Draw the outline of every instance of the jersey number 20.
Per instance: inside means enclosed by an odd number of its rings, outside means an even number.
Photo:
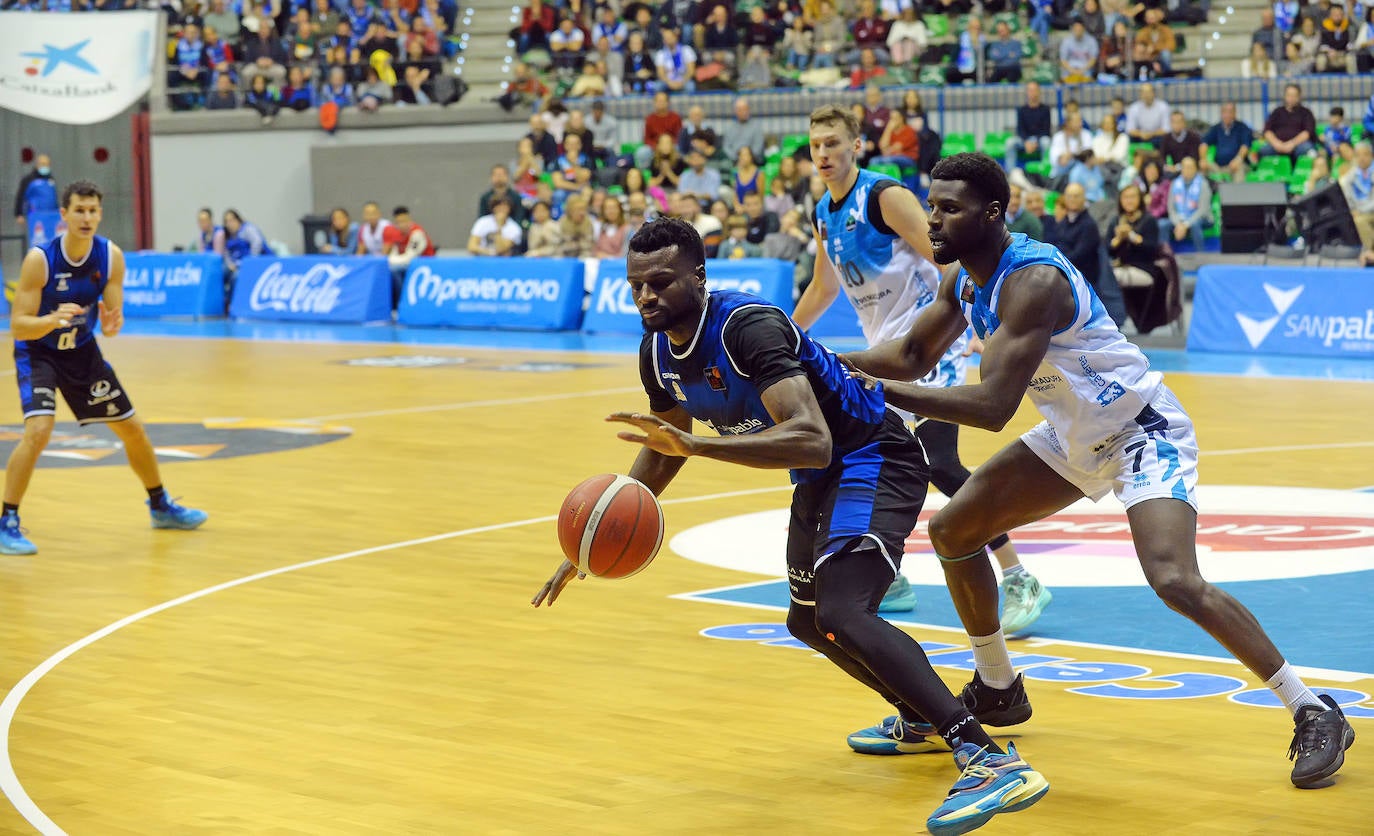
[[[850,262],[840,262],[840,268],[843,275],[843,280],[846,286],[853,288],[862,286],[865,282],[865,278],[857,266]]]

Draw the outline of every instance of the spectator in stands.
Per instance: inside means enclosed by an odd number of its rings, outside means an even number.
[[[1344,107],[1334,105],[1329,112],[1326,128],[1320,139],[1322,147],[1332,164],[1342,168],[1353,159],[1353,147],[1352,128],[1345,120]]]
[[[416,15],[410,22],[410,30],[402,35],[401,53],[408,56],[412,54],[412,45],[418,42],[420,51],[424,58],[436,58],[440,52],[440,45],[437,32],[433,29],[423,16]]]
[[[646,219],[668,212],[670,206],[667,194],[659,187],[647,182],[640,168],[632,168],[626,171],[624,185],[628,208],[634,208],[636,194],[643,196]]]
[[[1165,292],[1167,288],[1166,275],[1154,264],[1159,252],[1160,229],[1157,220],[1146,211],[1142,194],[1137,186],[1129,184],[1118,195],[1116,216],[1113,221],[1108,247],[1117,281],[1129,316],[1141,332],[1145,333],[1167,320]]]
[[[705,123],[705,110],[699,105],[694,104],[689,107],[687,118],[678,136],[678,143],[679,151],[685,155],[691,150],[693,137],[699,133],[708,129]]]
[[[347,82],[344,68],[337,66],[330,68],[327,82],[321,87],[317,99],[318,103],[331,102],[341,108],[356,104],[356,98],[353,86]]]
[[[686,163],[677,149],[673,135],[666,133],[659,135],[649,167],[650,175],[650,184],[668,192],[677,190],[680,175],[686,170]]]
[[[582,137],[578,134],[567,134],[564,139],[564,147],[563,154],[559,156],[552,173],[552,184],[555,190],[555,200],[560,203],[565,203],[567,196],[574,193],[585,194],[590,188],[592,173],[591,160],[582,148]]]
[[[881,88],[876,84],[869,84],[865,89],[865,99],[862,118],[859,119],[864,146],[860,158],[865,165],[871,161],[872,155],[878,152],[878,144],[891,117],[891,110],[883,104]]]
[[[849,89],[854,90],[864,87],[881,79],[887,75],[887,69],[878,63],[875,53],[870,48],[860,51],[858,65],[854,67],[849,76]]]
[[[548,36],[548,46],[551,54],[553,66],[564,76],[570,76],[580,68],[586,51],[585,35],[577,25],[572,15],[566,14],[561,18],[556,29]]]
[[[919,170],[920,141],[917,133],[900,110],[890,112],[882,133],[877,142],[877,153],[869,162],[869,166],[880,165],[893,165],[910,170]]]
[[[587,199],[579,195],[573,195],[567,199],[562,217],[559,222],[560,243],[560,256],[572,258],[586,258],[591,256],[595,239],[595,231],[589,216]]]
[[[596,232],[596,238],[593,250],[593,257],[602,258],[622,258],[626,256],[630,234],[623,205],[616,199],[609,196],[603,203]]]
[[[660,136],[667,134],[675,144],[683,128],[681,116],[670,108],[669,94],[663,90],[654,94],[652,111],[644,118],[643,145],[634,152],[635,163],[638,168],[648,168],[653,159],[654,152]]]
[[[215,253],[223,256],[225,252],[226,234],[222,226],[215,225],[212,212],[209,208],[202,208],[197,215],[198,236],[192,247],[193,251],[201,253]]]
[[[308,110],[316,105],[315,89],[306,78],[305,70],[299,64],[288,69],[287,86],[282,90],[281,99],[282,106],[298,112]]]
[[[1042,231],[1046,222],[1053,219],[1045,211],[1045,202],[1044,193],[1036,188],[1023,191],[1024,212],[1037,220],[1041,225]],[[1043,233],[1039,240],[1044,241]]]
[[[357,104],[360,111],[371,113],[375,112],[383,105],[391,102],[393,98],[393,85],[383,82],[376,67],[370,65],[366,67],[365,81],[356,88]]]
[[[764,135],[761,123],[751,117],[750,105],[746,98],[740,97],[733,102],[733,118],[725,124],[720,134],[720,144],[722,152],[732,159],[737,158],[741,148],[748,147],[753,153],[755,159],[762,159],[764,149]]]
[[[206,98],[205,107],[209,110],[223,109],[228,110],[238,108],[240,104],[238,94],[235,88],[233,80],[229,75],[224,74],[217,77],[214,89]]]
[[[1081,113],[1067,111],[1060,128],[1051,139],[1049,153],[1051,168],[1050,177],[1056,186],[1068,181],[1067,176],[1072,168],[1081,160],[1092,154],[1093,135],[1082,125]]]
[[[392,291],[391,302],[394,309],[399,301],[406,271],[415,258],[433,256],[436,252],[436,246],[421,225],[414,221],[408,208],[404,206],[398,206],[393,210],[392,223],[395,234],[390,236],[391,240],[387,249],[388,263],[392,273]]]
[[[1133,142],[1149,142],[1158,148],[1168,130],[1171,117],[1171,110],[1167,102],[1157,98],[1153,84],[1145,83],[1139,87],[1139,99],[1128,107],[1126,115],[1126,132]]]
[[[237,84],[237,67],[233,50],[214,26],[207,25],[203,30],[204,54],[204,63],[210,74],[209,84],[213,85],[218,76],[226,73]],[[308,76],[310,68],[305,68]]]
[[[527,213],[518,193],[512,188],[510,170],[504,165],[499,164],[492,167],[490,178],[490,188],[479,197],[478,207],[478,216],[487,215],[492,213],[491,205],[492,201],[499,198],[507,201],[510,205],[510,216],[517,223],[524,223],[527,217]]]
[[[359,48],[348,18],[342,18],[336,25],[333,36],[325,39],[321,44],[323,63],[326,67],[350,67],[358,66],[361,62],[361,52]]]
[[[1021,60],[1024,49],[1021,41],[1013,36],[1007,20],[998,20],[996,24],[996,40],[987,44],[987,59],[990,69],[987,79],[987,83],[999,83],[1003,82],[1020,83],[1022,76]]]
[[[543,109],[549,93],[548,89],[529,65],[523,62],[516,62],[514,66],[513,78],[505,84],[505,90],[496,100],[505,111],[509,112],[518,106],[528,106],[537,112]]]
[[[701,212],[701,206],[694,200],[681,194],[673,197],[672,214],[692,225],[701,236],[704,244],[707,248],[709,257],[714,257],[723,235],[722,222],[713,215]]]
[[[565,144],[568,135],[575,134],[579,136],[583,153],[587,155],[594,169],[596,157],[594,152],[595,142],[593,132],[587,127],[584,112],[576,108],[567,112],[567,120],[563,131]]]
[[[205,44],[201,38],[200,28],[193,24],[183,26],[181,36],[175,45],[175,56],[176,66],[169,74],[169,87],[192,87],[197,90],[199,96],[203,96],[209,85],[210,74],[206,71],[207,60]]]
[[[495,197],[491,200],[488,213],[481,216],[475,221],[471,229],[467,249],[470,254],[481,256],[510,256],[516,254],[523,239],[523,232],[520,226],[512,216],[512,205],[509,198],[503,195]]]
[[[338,22],[341,18],[333,0],[312,0],[310,12],[310,19],[313,27],[318,34],[325,35],[336,31]],[[223,0],[215,0],[217,4]]]
[[[1338,181],[1332,174],[1327,158],[1319,155],[1313,159],[1312,167],[1304,181],[1302,195],[1307,196]],[[1295,228],[1294,233],[1298,232]]]
[[[1302,19],[1311,19],[1314,25],[1320,30],[1322,24],[1328,17],[1330,8],[1333,4],[1331,0],[1311,0],[1305,3],[1299,2],[1299,16],[1298,21],[1300,30]]]
[[[853,47],[840,58],[843,63],[852,64],[859,60],[862,50],[872,50],[875,59],[881,64],[886,64],[892,61],[886,47],[886,39],[888,32],[888,23],[877,15],[873,0],[860,0],[858,16],[851,23],[849,30],[853,37]]]
[[[1241,78],[1273,79],[1277,77],[1277,64],[1269,58],[1268,54],[1263,44],[1259,42],[1252,42],[1250,55],[1241,61]]]
[[[1224,102],[1221,107],[1221,120],[1211,127],[1203,137],[1199,149],[1199,157],[1204,173],[1227,171],[1234,182],[1243,182],[1247,171],[1246,163],[1250,147],[1254,139],[1253,131],[1247,124],[1236,119],[1237,108],[1235,102]],[[1209,160],[1209,149],[1214,149],[1215,161]]]
[[[431,70],[423,65],[414,63],[407,63],[404,69],[403,82],[395,88],[395,98],[398,105],[427,105],[433,102],[432,88],[429,83],[431,74]]]
[[[549,45],[549,37],[557,26],[554,8],[544,5],[542,0],[530,0],[530,4],[522,9],[517,44],[518,51],[522,55],[532,49],[537,48],[547,49]]]
[[[605,37],[611,49],[618,52],[623,50],[628,39],[628,28],[623,21],[618,19],[615,8],[608,4],[601,6],[599,11],[600,17],[592,28],[592,37],[594,41]]]
[[[773,55],[776,46],[781,37],[781,30],[779,25],[768,19],[767,13],[762,4],[751,8],[748,13],[749,21],[745,29],[741,43],[745,48],[760,47],[768,55]]]
[[[1092,154],[1101,170],[1106,182],[1115,192],[1115,185],[1128,164],[1129,146],[1129,138],[1119,130],[1117,119],[1109,112],[1102,117],[1099,131],[1094,135],[1092,145]]]
[[[388,237],[392,235],[392,223],[383,217],[380,207],[374,200],[363,204],[358,234],[357,255],[383,256],[387,253]]]
[[[248,40],[245,45],[244,65],[242,71],[243,83],[251,87],[253,78],[263,74],[274,85],[280,85],[286,80],[286,65],[290,63],[290,58],[282,41],[276,35],[272,18],[264,15],[259,20],[259,28],[257,36]]]
[[[1365,9],[1365,17],[1360,26],[1358,33],[1353,40],[1353,48],[1356,64],[1356,71],[1362,75],[1374,72],[1374,4],[1368,4]]]
[[[804,70],[808,68],[814,49],[814,34],[801,15],[796,15],[783,35],[782,48],[785,54],[785,64],[789,69]]]
[[[1171,113],[1169,133],[1162,138],[1160,145],[1160,151],[1165,163],[1166,172],[1171,176],[1176,175],[1180,170],[1183,159],[1191,158],[1196,162],[1200,157],[1201,137],[1194,131],[1188,128],[1183,112],[1176,110]]]
[[[1203,249],[1204,230],[1212,224],[1212,195],[1209,181],[1199,172],[1195,158],[1187,157],[1182,161],[1179,176],[1172,181],[1169,190],[1167,218],[1160,218],[1160,239],[1181,242],[1186,239],[1191,239],[1194,250],[1200,253]]]
[[[275,88],[269,88],[266,77],[262,75],[255,75],[252,80],[250,87],[244,98],[244,106],[256,110],[259,114],[263,125],[271,124],[280,108],[280,95]]]
[[[223,213],[222,224],[225,235],[225,249],[224,258],[226,271],[232,275],[236,273],[243,259],[250,256],[262,255],[268,252],[267,241],[261,230],[254,224],[244,221],[239,213],[233,209],[228,209]]]
[[[1100,250],[1102,244],[1097,225],[1086,210],[1086,197],[1083,187],[1077,184],[1068,184],[1056,204],[1053,217],[1042,218],[1046,243],[1055,245],[1079,271],[1090,284],[1096,287],[1099,281],[1102,261]]]
[[[1301,87],[1294,82],[1284,87],[1283,104],[1272,111],[1265,123],[1263,133],[1264,144],[1257,153],[1261,157],[1281,155],[1295,157],[1309,153],[1315,148],[1316,132],[1315,118],[1311,111],[1301,103]]]
[[[642,93],[650,92],[656,86],[657,70],[652,51],[648,49],[642,32],[635,30],[630,32],[624,55],[622,85],[627,92]]]
[[[965,82],[977,82],[981,79],[985,57],[986,41],[983,35],[981,19],[975,15],[970,15],[965,30],[959,34],[954,62],[946,69],[946,78],[949,84],[957,84]]]
[[[695,90],[695,76],[697,64],[697,56],[692,47],[679,43],[679,33],[674,29],[663,30],[663,47],[655,55],[658,83],[662,89],[672,92],[691,92]]]
[[[1106,17],[1103,12],[1099,0],[1082,0],[1076,16],[1083,22],[1086,34],[1099,43],[1107,34],[1107,26]]]
[[[348,211],[340,206],[331,211],[329,228],[315,233],[315,248],[319,253],[330,254],[353,255],[358,246],[358,225],[352,222]]]
[[[239,40],[240,20],[238,14],[228,7],[226,0],[211,0],[210,9],[202,18],[203,28],[207,30],[212,28],[229,43],[237,44]]]
[[[1308,74],[1314,71],[1321,44],[1321,38],[1316,23],[1305,16],[1299,26],[1299,31],[1290,37],[1286,53],[1288,63],[1286,75]]]
[[[836,12],[832,0],[822,0],[819,4],[819,14],[813,26],[813,68],[836,67],[837,58],[849,35],[843,20]]]
[[[545,170],[551,169],[558,157],[558,147],[554,138],[547,130],[544,121],[538,113],[531,115],[528,122],[530,130],[525,136],[531,141],[533,149],[543,160]]]
[[[1269,16],[1274,22],[1279,31],[1286,35],[1291,34],[1298,22],[1300,15],[1300,4],[1295,0],[1275,0]]]
[[[719,171],[706,166],[706,159],[701,150],[693,148],[689,150],[686,156],[687,168],[678,179],[678,192],[692,197],[704,205],[708,205],[720,191],[722,183]]]
[[[1374,249],[1374,152],[1367,138],[1355,146],[1353,163],[1341,178],[1340,182],[1345,193],[1364,249]]]
[[[1099,159],[1089,151],[1080,156],[1079,160],[1070,168],[1067,183],[1080,185],[1084,190],[1086,202],[1090,205],[1097,204],[1107,198],[1106,188],[1107,178]]]
[[[735,205],[740,206],[747,195],[756,194],[762,197],[765,190],[765,176],[757,164],[757,160],[754,152],[750,146],[745,145],[739,148],[731,185],[733,190]]]
[[[1088,83],[1094,80],[1099,53],[1099,45],[1097,40],[1087,34],[1083,20],[1075,17],[1070,29],[1070,34],[1061,41],[1059,51],[1060,78],[1063,83],[1070,84]]]
[[[606,112],[604,100],[598,98],[592,102],[591,111],[592,115],[586,122],[592,138],[591,145],[593,157],[600,161],[603,166],[611,167],[617,155],[617,139],[618,119]]]
[[[1137,31],[1133,58],[1137,71],[1137,77],[1141,77],[1141,67],[1148,68],[1149,77],[1169,76],[1172,72],[1171,64],[1173,52],[1177,49],[1177,42],[1172,30],[1164,22],[1165,14],[1162,9],[1155,8],[1145,11],[1146,24]]]
[[[1345,17],[1345,7],[1338,5],[1332,5],[1326,19],[1321,25],[1320,42],[1316,59],[1317,72],[1346,73],[1352,34],[1349,20]]]
[[[1124,19],[1117,19],[1113,22],[1110,34],[1102,39],[1099,53],[1098,74],[1101,79],[1111,81],[1122,81],[1134,77],[1133,64],[1134,39]]]
[[[757,258],[762,256],[761,246],[748,240],[748,222],[744,216],[739,214],[733,214],[728,220],[726,226],[727,236],[720,242],[717,252],[717,258],[728,259]]]
[[[290,42],[289,53],[292,59],[292,66],[310,67],[316,63],[320,54],[321,33],[315,27],[309,15],[309,11],[303,7],[298,10],[288,33]]]
[[[1251,40],[1253,44],[1261,45],[1271,60],[1278,61],[1284,57],[1285,32],[1277,26],[1274,11],[1266,8],[1260,12],[1260,25],[1252,34]]]
[[[561,252],[562,243],[559,222],[552,220],[550,203],[540,201],[535,203],[531,211],[531,222],[528,230],[526,255],[533,257],[557,257]]]
[[[756,192],[750,192],[743,197],[743,209],[748,225],[748,233],[747,237],[750,242],[761,245],[766,235],[779,231],[780,225],[777,216],[765,210],[762,193]]]
[[[1047,152],[1051,135],[1051,112],[1048,106],[1043,103],[1040,85],[1033,81],[1027,84],[1025,89],[1026,103],[1017,109],[1015,135],[1007,141],[1005,166],[1009,172],[1019,167],[1021,154],[1037,158]]]
[[[781,222],[782,217],[796,206],[796,201],[790,193],[786,183],[779,177],[774,177],[768,184],[768,192],[764,200],[765,210],[778,216]]]
[[[780,162],[777,175],[774,179],[784,184],[795,203],[800,204],[807,190],[808,179],[800,175],[796,159],[790,156],[784,156]]]
[[[728,8],[723,5],[713,5],[709,10],[705,24],[702,28],[701,41],[702,48],[701,63],[706,64],[716,63],[733,70],[735,63],[735,51],[740,43],[739,34],[730,20]]]
[[[598,60],[589,60],[583,60],[581,71],[567,95],[573,99],[606,95],[608,91],[608,86],[605,63]]]
[[[772,68],[770,61],[770,53],[762,46],[750,46],[746,54],[745,60],[741,65],[738,72],[738,86],[740,90],[754,90],[767,89],[773,87]]]
[[[914,64],[926,49],[929,41],[928,31],[914,4],[909,4],[902,7],[899,19],[891,23],[886,39],[886,44],[893,64],[900,66]]]
[[[1151,155],[1145,158],[1139,168],[1138,187],[1146,197],[1147,210],[1156,219],[1167,219],[1170,180],[1164,176],[1162,165],[1156,156]]]
[[[1010,196],[1006,211],[1007,227],[1008,231],[1014,233],[1022,233],[1035,240],[1043,240],[1043,228],[1040,218],[1028,211],[1024,210],[1022,205],[1023,189],[1016,185],[1010,185]]]

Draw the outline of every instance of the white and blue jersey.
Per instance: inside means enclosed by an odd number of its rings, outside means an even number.
[[[805,373],[829,428],[834,446],[833,463],[842,461],[845,455],[868,444],[884,423],[887,411],[881,387],[868,388],[849,375],[835,354],[803,334],[781,310],[761,298],[737,291],[718,291],[710,294],[694,340],[683,349],[673,346],[665,333],[646,334],[641,345],[641,377],[653,411],[664,412],[677,405],[722,435],[744,435],[762,431],[775,423],[761,400],[761,392],[784,378]],[[822,470],[792,470],[792,481],[799,483],[817,478]]]
[[[859,317],[868,345],[873,346],[906,336],[921,309],[933,301],[940,282],[940,269],[919,254],[883,221],[878,195],[888,188],[904,188],[896,180],[862,169],[851,191],[837,203],[827,192],[816,205],[813,222],[840,284]],[[962,337],[953,344],[931,372],[917,383],[927,386],[946,387],[964,383],[966,337]]]
[[[85,315],[74,317],[69,327],[57,329],[37,340],[29,341],[56,350],[68,350],[83,346],[93,339],[93,324],[96,319],[95,307],[103,292],[110,275],[110,245],[108,239],[100,236],[93,236],[91,249],[83,258],[75,262],[69,260],[64,247],[67,237],[64,233],[38,248],[45,256],[47,273],[37,316],[44,316],[56,310],[63,303],[73,303],[88,309]]]
[[[1136,346],[1125,339],[1086,280],[1056,247],[1029,239],[1025,234],[1012,233],[1012,243],[1003,254],[988,285],[979,288],[962,268],[958,275],[957,293],[963,312],[977,334],[985,339],[995,334],[1001,322],[997,314],[1001,294],[1007,281],[1015,281],[1014,273],[1032,265],[1047,264],[1059,270],[1069,284],[1075,303],[1074,321],[1052,335],[1047,352],[1029,385],[1027,394],[1054,431],[1070,465],[1088,470],[1097,470],[1104,440],[1134,426],[1163,388],[1162,375],[1149,369],[1149,362]]]

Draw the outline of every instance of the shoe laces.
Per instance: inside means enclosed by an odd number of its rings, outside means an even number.
[[[971,755],[964,766],[959,779],[955,783],[954,788],[958,789],[959,784],[971,778],[976,779],[976,783],[981,783],[988,778],[996,777],[997,773],[995,769],[985,764],[987,747],[980,747],[977,752]]]
[[[1322,712],[1318,710],[1307,712],[1306,707],[1302,710],[1304,715],[1295,725],[1294,735],[1289,747],[1288,758],[1293,761],[1297,756],[1317,749],[1326,741],[1327,737],[1321,723],[1317,721]]]
[[[1009,597],[1022,594],[1029,581],[1028,576],[1023,573],[1019,573],[1015,575],[1004,577],[1005,594]]]
[[[18,515],[5,515],[0,522],[0,528],[2,528],[8,533],[16,535],[27,535],[28,529],[20,525],[20,521]]]

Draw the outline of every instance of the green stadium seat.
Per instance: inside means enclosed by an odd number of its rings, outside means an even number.
[[[809,144],[809,134],[803,133],[784,135],[781,144],[782,156],[791,156],[797,149],[805,147]]]
[[[1005,147],[1012,134],[1008,132],[991,132],[984,135],[982,151],[997,159],[1002,159],[1005,155]]]
[[[889,177],[902,182],[902,173],[900,167],[896,165],[888,163],[872,164],[867,168],[871,172]]]
[[[778,177],[780,169],[780,161],[774,161],[770,160],[763,165],[762,170],[767,181],[770,182]]]
[[[976,151],[976,142],[973,134],[965,133],[949,133],[944,136],[941,152],[941,157],[946,157],[961,153],[970,153]]]
[[[1279,179],[1283,179],[1289,176],[1293,172],[1292,162],[1290,158],[1286,156],[1272,156],[1259,159],[1256,170],[1262,172],[1278,174]]]
[[[1351,127],[1352,140],[1358,142],[1365,138],[1365,128],[1361,122],[1354,122]]]
[[[937,86],[944,85],[947,81],[944,69],[940,66],[927,66],[921,67],[918,78],[920,84]]]
[[[632,155],[641,143],[635,142],[629,142],[620,144],[619,152],[621,156]]]
[[[1004,12],[994,15],[992,22],[988,27],[988,35],[995,38],[996,24],[1000,22],[1004,22],[1008,24],[1011,32],[1014,35],[1020,31],[1020,22],[1018,16],[1014,13]]]
[[[1048,179],[1052,167],[1050,162],[1046,161],[1035,161],[1033,162],[1028,162],[1024,164],[1024,170],[1029,174],[1037,174]]]
[[[1154,145],[1148,142],[1140,143],[1138,142],[1129,144],[1128,155],[1129,160],[1134,160],[1135,156],[1139,151],[1143,151],[1147,153],[1152,153],[1156,150]]]
[[[928,31],[929,37],[933,40],[947,37],[950,33],[950,27],[948,17],[944,15],[926,15],[923,19]]]
[[[1301,174],[1304,178],[1313,169],[1314,158],[1304,155],[1297,160],[1293,167],[1293,175]]]
[[[1046,213],[1052,215],[1058,200],[1061,196],[1059,192],[1051,191],[1044,192],[1044,204]]]
[[[1211,163],[1215,163],[1216,157],[1216,146],[1210,146],[1207,148],[1207,152],[1205,156],[1206,160]]]
[[[1036,64],[1032,71],[1028,80],[1032,80],[1043,85],[1051,85],[1058,83],[1056,64],[1050,61],[1042,61]]]
[[[1035,59],[1039,53],[1039,43],[1037,38],[1032,37],[1027,39],[1022,42],[1022,55],[1023,59]]]
[[[1204,229],[1203,235],[1204,239],[1215,239],[1220,237],[1221,231],[1221,205],[1220,196],[1214,190],[1212,205],[1212,213],[1213,223]]]

